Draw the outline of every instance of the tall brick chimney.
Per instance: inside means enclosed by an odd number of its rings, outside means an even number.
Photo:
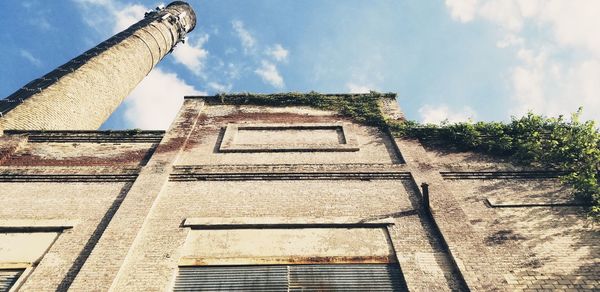
[[[188,3],[176,1],[163,8],[147,13],[142,20],[40,78],[33,80],[0,102],[0,131],[9,129],[32,130],[97,130],[123,100],[166,54],[194,28],[196,23],[195,13]]]

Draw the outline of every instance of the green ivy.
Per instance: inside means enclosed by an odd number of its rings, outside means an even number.
[[[488,154],[506,157],[519,164],[528,166],[555,169],[565,171],[569,174],[562,177],[563,182],[573,187],[575,196],[592,204],[591,215],[596,219],[600,219],[600,188],[598,172],[600,165],[600,132],[593,121],[579,122],[581,109],[567,121],[563,117],[551,118],[530,113],[520,118],[513,118],[510,123],[492,122],[469,122],[435,125],[431,124],[423,125],[414,121],[400,120],[392,120],[385,117],[381,110],[381,101],[385,98],[394,99],[396,94],[372,92],[365,94],[324,94],[311,92],[307,93],[257,94],[248,93],[238,94],[217,94],[218,101],[225,104],[249,104],[279,106],[309,106],[319,109],[336,111],[361,123],[390,130],[395,136],[442,142],[439,145],[450,146],[461,151],[476,151]]]
[[[461,150],[479,151],[488,154],[507,157],[517,164],[565,171],[567,174],[562,177],[563,182],[573,187],[575,197],[592,205],[590,214],[596,219],[600,219],[600,178],[598,174],[600,167],[600,133],[594,121],[580,122],[581,108],[567,121],[564,117],[552,118],[530,113],[520,118],[513,118],[510,123],[488,122],[465,122],[452,124],[444,123],[440,125],[423,125],[413,122],[393,123],[393,131],[395,135],[405,137],[441,141],[441,144]]]

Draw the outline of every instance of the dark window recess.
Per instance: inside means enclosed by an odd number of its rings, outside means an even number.
[[[408,291],[398,264],[357,264],[345,265],[337,264],[335,265],[273,265],[251,266],[204,266],[180,267],[176,281],[174,291]]]
[[[3,292],[11,290],[10,289],[15,283],[24,270],[22,269],[12,269],[10,270],[0,270],[0,292]]]

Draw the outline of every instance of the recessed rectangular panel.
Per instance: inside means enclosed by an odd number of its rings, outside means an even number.
[[[297,145],[301,144],[312,145],[332,145],[345,144],[345,139],[341,126],[337,127],[308,128],[294,127],[275,127],[271,128],[259,127],[239,127],[235,141],[236,144],[253,145]]]
[[[376,227],[374,228],[284,228],[244,229],[191,230],[186,241],[182,255],[181,265],[225,265],[248,264],[298,263],[330,262],[335,263],[386,263],[395,261],[395,255],[392,247],[388,241],[386,227]]]
[[[344,125],[335,124],[296,124],[292,125],[280,124],[229,124],[226,129],[223,139],[219,148],[220,152],[292,152],[355,151],[359,150],[355,140]]]
[[[0,263],[33,263],[39,260],[45,253],[54,241],[58,234],[55,232],[35,232],[33,233],[0,233]]]

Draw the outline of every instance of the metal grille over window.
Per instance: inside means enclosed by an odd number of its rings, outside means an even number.
[[[408,291],[405,284],[398,265],[392,264],[336,264],[334,265],[275,265],[253,266],[200,266],[180,267],[176,281],[174,291]]]
[[[22,269],[16,269],[14,270],[0,270],[0,292],[3,292],[11,290],[10,289],[15,283],[24,270]]]

